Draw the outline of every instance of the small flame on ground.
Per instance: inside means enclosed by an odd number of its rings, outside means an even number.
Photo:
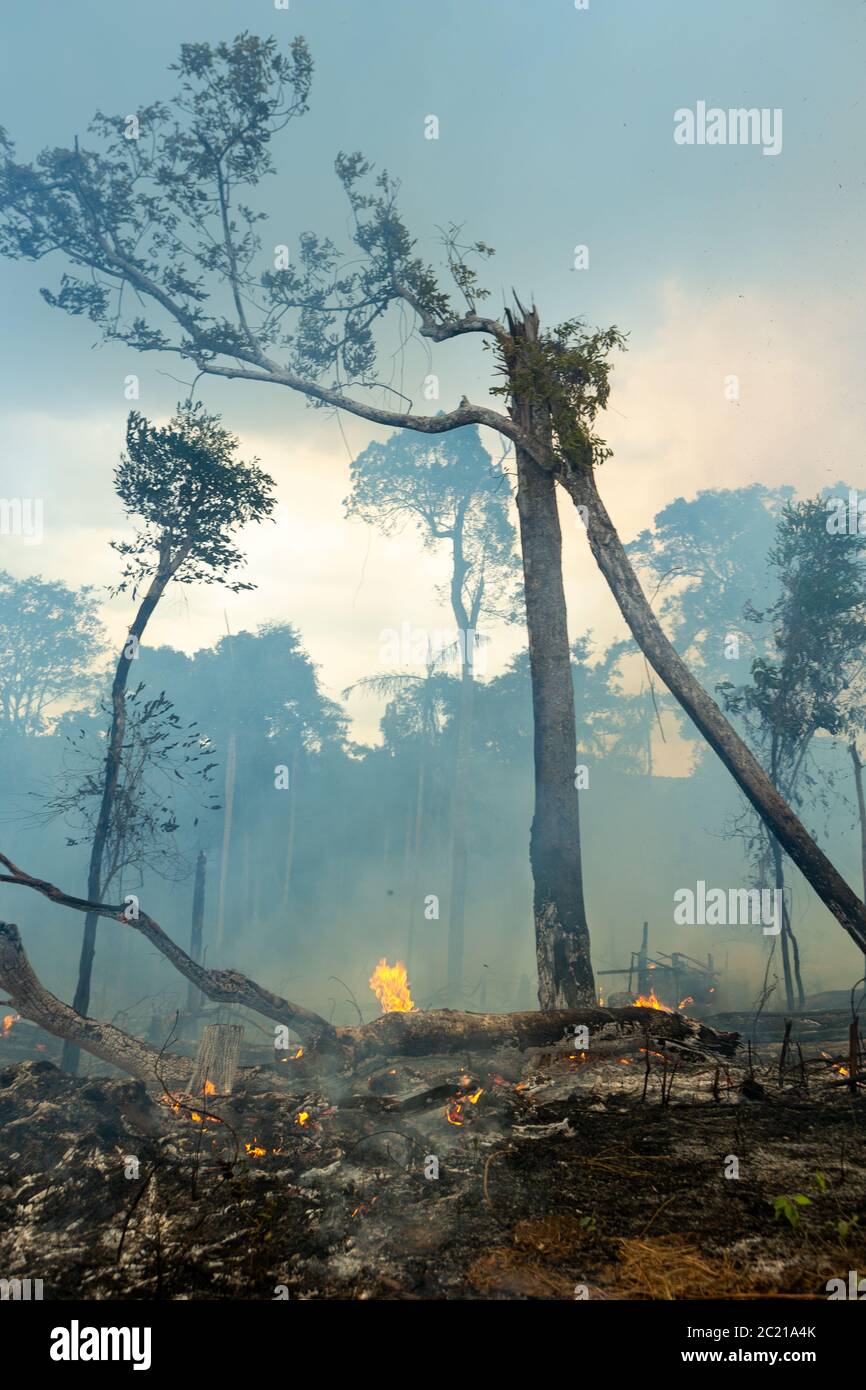
[[[648,995],[638,995],[632,1002],[633,1006],[637,1007],[648,1008],[666,1012],[673,1012],[669,1007],[661,1003],[657,996],[652,986]]]
[[[694,1003],[694,998],[691,996],[687,996],[678,1003],[677,1008],[678,1010],[682,1010],[685,1006],[689,1004]]]
[[[18,1016],[12,1014],[8,1014],[3,1017],[2,1024],[2,1035],[4,1038],[9,1035],[14,1024],[17,1020]]]
[[[261,1157],[266,1155],[267,1151],[265,1148],[258,1146],[256,1136],[251,1143],[245,1143],[245,1149],[247,1153],[254,1157]]]
[[[203,1095],[212,1095],[216,1094],[216,1084],[209,1080],[205,1080],[203,1088]]]
[[[296,1117],[297,1123],[302,1126],[306,1124],[310,1117],[309,1112],[301,1111]]]
[[[161,1102],[167,1104],[173,1114],[188,1113],[192,1123],[203,1124],[207,1121],[215,1125],[222,1123],[217,1116],[207,1113],[204,1116],[195,1110],[190,1110],[182,1104],[181,1100],[164,1093],[161,1098]]]
[[[850,1070],[848,1066],[841,1062],[834,1061],[830,1054],[822,1050],[821,1057],[831,1064],[831,1070],[841,1077],[846,1078],[850,1077]]]
[[[478,1087],[475,1091],[470,1093],[467,1088],[472,1084],[471,1077],[464,1076],[460,1078],[461,1089],[448,1105],[445,1110],[445,1118],[453,1125],[461,1127],[465,1124],[466,1114],[464,1107],[466,1103],[476,1106],[484,1091],[484,1087]]]
[[[406,966],[398,960],[393,966],[388,965],[387,959],[382,957],[370,978],[369,985],[376,996],[383,1014],[394,1012],[408,1012],[416,1009],[410,994]]]

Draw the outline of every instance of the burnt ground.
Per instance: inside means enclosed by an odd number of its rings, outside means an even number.
[[[571,1299],[580,1285],[590,1298],[763,1297],[780,1293],[826,1299],[826,1280],[866,1266],[866,1099],[846,1087],[831,1059],[815,1058],[779,1077],[777,1057],[767,1048],[753,1064],[652,1047],[648,1078],[642,1034],[595,1039],[591,1055],[505,1051],[496,1057],[405,1059],[329,1080],[303,1074],[303,1059],[247,1069],[231,1097],[211,1099],[209,1112],[135,1082],[97,1076],[73,1080],[46,1059],[8,1064],[0,1073],[0,1268],[5,1277],[40,1278],[50,1299]]]

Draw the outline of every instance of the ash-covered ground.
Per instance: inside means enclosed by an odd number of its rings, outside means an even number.
[[[53,1043],[39,1060],[12,1062],[0,1072],[0,1271],[6,1278],[42,1278],[45,1299],[508,1299],[765,1297],[781,1293],[826,1299],[826,1282],[866,1265],[866,1098],[846,1085],[840,1062],[819,1055],[778,1068],[778,1048],[731,1060],[653,1041],[648,1065],[644,1034],[610,1029],[583,1055],[564,1045],[546,1052],[507,1050],[491,1057],[397,1059],[344,1076],[307,1075],[303,1058],[244,1069],[232,1095],[198,1102],[102,1075],[73,1080],[48,1060]]]

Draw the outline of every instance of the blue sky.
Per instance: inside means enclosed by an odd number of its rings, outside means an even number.
[[[317,65],[310,113],[279,140],[277,176],[263,193],[276,243],[311,227],[341,239],[347,214],[331,168],[336,150],[357,148],[401,179],[405,218],[432,255],[437,226],[454,220],[498,250],[486,277],[495,310],[512,285],[551,322],[577,315],[630,332],[605,430],[616,450],[601,488],[623,533],[631,536],[674,496],[709,486],[788,481],[807,491],[843,475],[858,480],[864,420],[862,308],[864,197],[862,80],[866,8],[859,0],[725,0],[592,0],[584,12],[565,0],[292,0],[286,12],[266,0],[6,2],[0,73],[0,121],[17,141],[21,158],[82,135],[94,110],[125,114],[174,90],[168,67],[182,41],[229,38],[242,29],[308,39]],[[444,569],[410,534],[386,541],[341,518],[349,457],[373,436],[360,422],[314,416],[285,391],[208,382],[201,392],[278,478],[281,525],[249,540],[250,571],[260,587],[251,595],[186,594],[165,608],[157,638],[192,650],[225,630],[279,617],[298,624],[332,694],[372,668],[383,627],[444,623],[433,589]],[[0,291],[8,326],[2,350],[0,496],[45,496],[46,539],[38,549],[3,538],[0,565],[15,572],[109,583],[115,562],[106,542],[123,523],[109,485],[128,410],[121,384],[131,370],[141,375],[140,408],[154,418],[170,413],[189,369],[95,344],[92,326],[47,308],[36,291],[57,281],[62,266],[0,264]],[[673,142],[673,112],[697,103],[783,109],[783,150],[775,159],[753,147],[683,148]],[[604,641],[619,632],[617,615],[565,513],[569,615],[575,635],[591,625]],[[490,361],[472,342],[436,350],[444,405],[485,398]],[[355,705],[358,733],[373,736],[376,708]],[[721,382],[733,372],[742,383],[740,402],[725,401]],[[589,245],[589,270],[572,269],[576,244]],[[440,139],[423,139],[428,114],[439,117]],[[512,633],[499,640],[500,664],[515,646]],[[125,616],[115,603],[105,611],[119,631]]]

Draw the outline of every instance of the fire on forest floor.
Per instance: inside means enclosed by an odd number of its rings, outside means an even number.
[[[330,1078],[307,1074],[304,1055],[246,1070],[231,1097],[181,1098],[149,1093],[141,1083],[103,1078],[71,1079],[46,1060],[13,1064],[0,1071],[0,1266],[12,1276],[43,1278],[46,1298],[575,1298],[751,1297],[783,1292],[824,1298],[827,1280],[866,1266],[866,1097],[847,1086],[838,1054],[791,1059],[780,1078],[778,1048],[732,1059],[669,1043],[613,1028],[593,1038],[589,1056],[568,1046],[466,1057],[398,1058]]]

